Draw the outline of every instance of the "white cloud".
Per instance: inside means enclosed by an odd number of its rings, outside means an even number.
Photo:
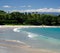
[[[30,5],[26,6],[29,7],[33,7]]]
[[[12,10],[14,11],[25,12],[60,12],[60,8],[56,9],[52,8],[42,8],[38,9],[34,9],[22,10]]]
[[[24,7],[28,8],[26,7],[30,8],[32,6],[30,5],[25,6],[27,5],[22,5],[24,6],[20,6],[20,8],[26,8]]]
[[[2,6],[5,8],[11,8],[11,6],[7,5]]]
[[[12,8],[10,7],[15,8],[19,8],[19,7],[22,8],[30,8],[31,6],[32,5],[27,5],[17,6],[17,7],[15,6],[13,6],[5,5],[1,7],[6,8]]]
[[[25,5],[23,6],[19,6],[23,8],[26,7]]]
[[[23,11],[30,12],[60,12],[60,9],[48,8],[40,8],[42,9],[37,9],[25,10]]]

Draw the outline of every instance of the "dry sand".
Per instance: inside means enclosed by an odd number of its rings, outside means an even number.
[[[49,28],[54,27],[52,28],[60,27],[60,26],[47,26],[43,25],[39,26],[31,25],[0,25],[0,29],[1,28],[11,27],[9,28],[14,27],[16,28],[17,26],[17,28],[22,27],[23,28],[34,27],[44,27]]]

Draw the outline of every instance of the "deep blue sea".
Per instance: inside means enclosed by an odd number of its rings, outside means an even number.
[[[0,30],[0,40],[14,40],[21,41],[28,45],[29,45],[33,48],[49,49],[52,50],[60,51],[60,28],[46,28],[44,27],[40,28],[34,27],[36,28],[12,28],[4,29]]]

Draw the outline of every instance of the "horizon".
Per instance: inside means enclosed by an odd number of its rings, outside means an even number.
[[[52,0],[54,1],[50,0],[31,0],[33,1],[29,0],[25,1],[27,0],[0,0],[0,10],[9,11],[13,11],[26,12],[60,12],[60,1],[58,0]]]

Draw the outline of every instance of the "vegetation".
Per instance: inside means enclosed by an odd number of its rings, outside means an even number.
[[[0,25],[60,25],[60,15],[57,16],[53,15],[41,14],[36,13],[38,12],[34,13],[35,12],[30,13],[24,12],[26,13],[14,12],[8,13],[4,11],[0,10]]]

